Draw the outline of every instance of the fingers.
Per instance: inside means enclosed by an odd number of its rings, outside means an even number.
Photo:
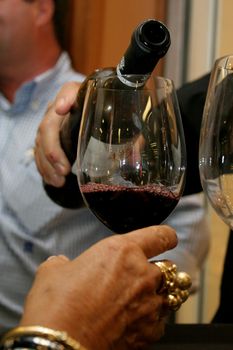
[[[168,226],[164,225],[157,226],[153,226],[137,230],[129,233],[123,236],[132,241],[133,241],[140,246],[144,253],[148,258],[158,255],[166,251],[174,248],[177,244],[177,238],[175,230]]]
[[[74,105],[79,87],[79,83],[67,83],[60,90],[55,100],[48,108],[44,118],[39,126],[35,143],[35,159],[38,170],[46,183],[60,188],[64,184],[66,175],[70,172],[71,166],[63,150],[62,150],[59,137],[61,126],[64,121],[68,116],[70,110]]]
[[[36,138],[35,145],[35,159],[38,170],[46,183],[59,187],[63,185],[65,181],[65,175],[69,174],[70,169],[70,165],[68,160],[64,152],[61,147],[60,143],[59,134],[61,125],[64,119],[64,116],[61,116],[55,113],[53,107],[50,107],[47,112],[42,122],[39,127]]]

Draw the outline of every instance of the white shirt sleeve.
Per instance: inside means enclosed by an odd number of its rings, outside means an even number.
[[[176,230],[178,238],[178,245],[173,249],[156,257],[156,260],[161,259],[168,259],[173,261],[177,266],[179,271],[185,271],[190,274],[192,281],[192,291],[194,292],[199,287],[199,278],[201,269],[207,256],[210,240],[210,234],[207,211],[205,201],[204,193],[199,193],[182,197],[176,208],[164,223],[171,226]]]

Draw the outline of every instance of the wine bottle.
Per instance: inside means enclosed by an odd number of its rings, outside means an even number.
[[[170,35],[166,26],[158,20],[150,19],[141,23],[133,32],[129,46],[121,59],[119,64],[115,67],[105,68],[96,70],[85,79],[80,88],[77,96],[76,103],[69,116],[65,117],[60,132],[60,139],[62,147],[72,166],[76,160],[78,136],[84,100],[88,83],[91,79],[110,78],[105,81],[105,87],[124,88],[125,85],[135,88],[135,82],[124,78],[126,74],[134,74],[143,76],[143,80],[139,82],[137,79],[136,84],[144,85],[147,78],[154,69],[158,62],[168,51],[170,44]],[[77,181],[77,176],[71,172],[66,178],[66,181],[63,187],[57,188],[44,183],[44,188],[48,195],[53,201],[62,206],[68,208],[77,208],[84,205]]]

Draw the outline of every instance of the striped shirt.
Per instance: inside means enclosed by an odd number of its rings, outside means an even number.
[[[11,105],[0,93],[0,158],[1,162],[0,173],[0,326],[12,327],[18,324],[26,294],[32,283],[35,271],[38,265],[51,255],[64,254],[71,258],[75,257],[92,244],[111,233],[94,216],[88,209],[84,208],[77,210],[65,210],[52,202],[47,196],[43,188],[41,179],[32,156],[32,150],[38,126],[44,114],[48,104],[54,97],[62,85],[68,81],[81,81],[84,77],[80,74],[75,73],[71,68],[70,60],[67,54],[63,52],[54,68],[36,78],[32,81],[23,84],[16,94],[15,101]]]

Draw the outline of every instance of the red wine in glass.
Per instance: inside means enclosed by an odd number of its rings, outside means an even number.
[[[175,194],[165,187],[152,185],[147,185],[138,187],[116,186],[102,184],[90,183],[81,186],[81,190],[85,198],[86,202],[95,215],[108,227],[115,232],[120,233],[125,233],[137,229],[152,225],[159,224],[164,221],[173,210],[179,201],[179,197]]]

